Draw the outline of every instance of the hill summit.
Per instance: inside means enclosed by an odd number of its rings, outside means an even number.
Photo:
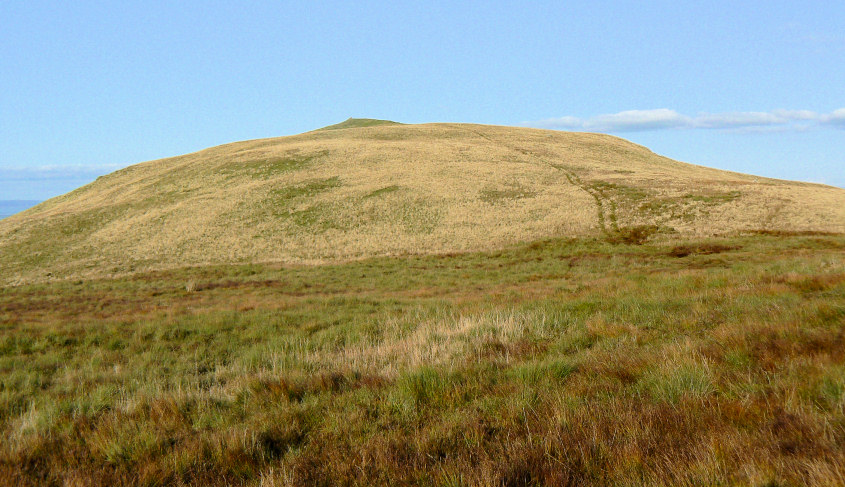
[[[317,130],[334,130],[350,128],[357,128],[378,126],[387,125],[401,125],[400,123],[392,121],[375,119],[359,118],[350,118],[340,123],[331,125],[322,128]]]
[[[845,190],[822,185],[776,180],[707,168],[670,160],[631,142],[608,135],[467,124],[406,125],[383,120],[353,119],[299,135],[232,143],[181,156],[142,163],[115,172],[0,222],[0,285],[55,278],[103,275],[204,264],[262,262],[316,264],[383,255],[457,252],[498,248],[522,241],[561,236],[600,236],[612,238],[644,232],[656,239],[720,235],[754,231],[788,231],[845,232]]]

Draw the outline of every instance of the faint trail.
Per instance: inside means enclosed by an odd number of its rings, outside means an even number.
[[[618,233],[618,226],[615,212],[616,208],[615,202],[606,198],[603,191],[585,184],[575,173],[558,164],[546,163],[563,172],[570,183],[588,193],[595,201],[598,214],[598,222],[602,232],[606,235],[610,235],[611,231],[607,229],[607,220],[610,220],[611,230]],[[605,217],[605,202],[609,200],[609,218]]]
[[[544,156],[534,153],[529,150],[520,147],[514,146],[502,141],[496,140],[480,132],[470,129],[465,129],[470,132],[493,143],[548,165],[562,172],[570,183],[589,194],[594,200],[596,205],[598,217],[598,225],[604,235],[608,236],[619,232],[618,222],[616,212],[617,207],[616,202],[609,198],[601,188],[584,183],[575,172],[563,165],[552,162]]]

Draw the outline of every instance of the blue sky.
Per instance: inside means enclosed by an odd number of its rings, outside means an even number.
[[[678,160],[766,176],[845,185],[845,2],[540,2],[194,2],[50,2],[6,0],[0,8],[0,199],[42,199],[61,194],[119,167],[238,140],[294,134],[354,117],[384,118],[404,122],[466,122],[607,132],[624,137]]]

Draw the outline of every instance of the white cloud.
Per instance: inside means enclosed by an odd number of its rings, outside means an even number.
[[[669,109],[655,109],[653,110],[633,110],[625,111],[614,114],[600,115],[585,121],[582,126],[589,130],[628,131],[647,130],[671,128],[686,126],[691,122],[689,118]]]
[[[834,111],[829,114],[822,116],[821,119],[822,123],[838,126],[845,128],[845,108],[841,108]]]
[[[808,110],[787,110],[780,109],[772,111],[774,115],[785,118],[795,120],[815,120],[819,118],[819,114],[816,112]]]
[[[790,110],[780,109],[767,112],[743,112],[703,113],[693,116],[688,116],[666,108],[646,110],[631,110],[585,118],[570,116],[546,119],[533,122],[524,122],[523,125],[545,128],[560,129],[571,129],[602,132],[624,132],[669,129],[711,129],[738,130],[751,132],[766,131],[805,130],[813,125],[827,124],[845,127],[845,109],[840,109],[828,114],[821,114],[808,110]]]
[[[745,127],[774,125],[786,123],[791,119],[771,113],[767,112],[731,112],[729,113],[707,114],[701,114],[693,119],[693,127],[698,128],[728,128]]]

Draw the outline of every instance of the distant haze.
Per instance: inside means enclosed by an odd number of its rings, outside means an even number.
[[[0,200],[0,219],[2,219],[25,210],[41,202],[38,200]]]

